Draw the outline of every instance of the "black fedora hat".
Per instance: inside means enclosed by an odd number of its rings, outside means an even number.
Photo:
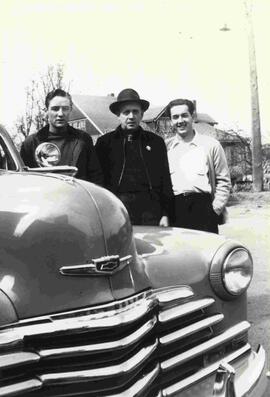
[[[113,102],[109,107],[112,112],[113,113],[117,115],[119,114],[119,108],[123,103],[130,102],[135,102],[140,104],[142,108],[143,112],[147,110],[150,104],[147,100],[140,99],[139,95],[134,89],[128,88],[123,90],[118,94],[117,101]]]

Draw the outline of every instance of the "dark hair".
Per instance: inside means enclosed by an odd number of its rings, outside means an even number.
[[[58,96],[65,97],[69,99],[71,107],[72,107],[72,100],[71,95],[67,92],[59,88],[57,88],[47,94],[45,101],[45,105],[48,110],[50,102],[54,97]]]
[[[195,109],[194,103],[191,101],[187,99],[177,99],[170,101],[168,105],[167,106],[167,112],[169,117],[171,117],[171,108],[175,106],[182,105],[187,105],[189,112],[192,115],[194,113]]]

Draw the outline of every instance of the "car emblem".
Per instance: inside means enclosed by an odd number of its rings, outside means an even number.
[[[132,256],[130,255],[120,258],[119,255],[112,255],[93,259],[91,263],[81,264],[70,266],[62,266],[59,270],[61,275],[72,276],[106,276],[111,275],[121,270],[126,266],[132,262]]]
[[[98,271],[112,272],[120,266],[120,260],[118,254],[117,256],[109,257],[104,257],[96,259],[93,259],[93,263],[96,264],[96,267]]]

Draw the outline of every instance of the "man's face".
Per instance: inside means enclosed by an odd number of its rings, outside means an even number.
[[[120,108],[119,119],[123,130],[132,131],[137,129],[143,117],[143,112],[141,108],[140,104],[139,104],[135,102],[130,102],[123,104]]]
[[[58,96],[54,96],[56,97],[53,97],[49,104],[48,111],[47,109],[48,120],[50,127],[52,131],[66,127],[68,123],[71,110],[71,105],[69,99],[66,97]]]
[[[172,107],[170,111],[171,111],[171,124],[174,130],[179,136],[183,138],[192,136],[193,134],[193,118],[189,111],[188,106],[184,104],[185,105],[177,105]]]

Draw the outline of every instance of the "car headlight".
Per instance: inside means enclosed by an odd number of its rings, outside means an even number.
[[[253,262],[250,254],[247,249],[240,247],[242,248],[236,248],[232,250],[225,255],[225,252],[218,252],[215,256],[210,269],[210,280],[213,288],[217,295],[224,299],[231,299],[239,296],[246,291],[251,281],[253,273]]]

